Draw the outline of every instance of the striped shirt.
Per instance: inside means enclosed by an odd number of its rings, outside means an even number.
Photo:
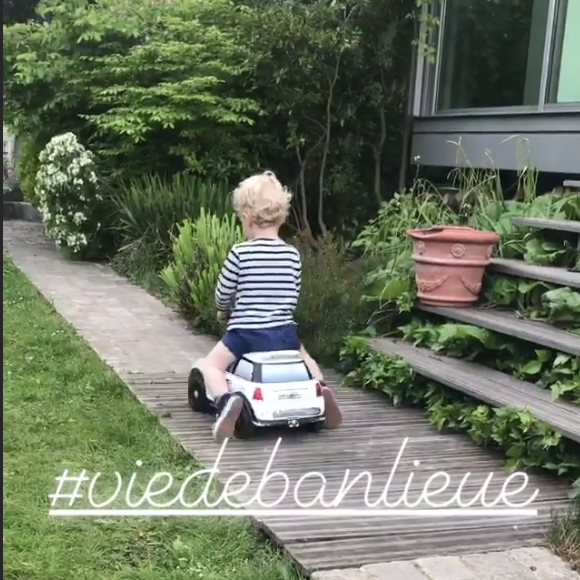
[[[222,312],[231,311],[227,329],[254,329],[269,328],[294,323],[294,314],[300,293],[302,268],[300,255],[297,249],[278,238],[274,239],[259,238],[233,246],[223,266],[215,292],[217,308]]]

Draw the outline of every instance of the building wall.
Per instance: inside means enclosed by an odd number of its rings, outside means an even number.
[[[428,62],[419,55],[417,61],[414,97],[412,107],[414,122],[411,149],[412,161],[421,165],[447,167],[469,165],[514,170],[533,165],[541,171],[572,175],[580,174],[580,75],[577,71],[579,60],[575,48],[580,37],[580,0],[506,0],[496,3],[479,0],[444,0],[438,16],[443,24],[429,41],[437,47],[436,62]]]
[[[508,114],[498,115],[417,118],[414,123],[411,151],[413,162],[423,165],[447,167],[472,165],[478,167],[512,170],[519,170],[526,166],[534,166],[542,171],[572,175],[580,174],[580,113],[550,113],[527,115]]]

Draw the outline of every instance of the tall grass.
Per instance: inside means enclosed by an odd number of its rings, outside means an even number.
[[[553,514],[553,519],[552,524],[546,538],[549,545],[553,550],[557,554],[568,562],[573,570],[580,572],[580,478],[573,483],[572,498],[573,503],[567,513],[561,514]]]
[[[176,232],[176,224],[180,224],[186,219],[195,220],[203,210],[220,217],[232,212],[231,198],[227,185],[222,183],[210,183],[199,178],[188,174],[178,174],[167,180],[156,175],[147,175],[122,185],[113,196],[112,201],[115,214],[116,232],[122,245],[114,261],[117,268],[124,274],[136,279],[159,273],[167,264],[171,258],[173,236]]]

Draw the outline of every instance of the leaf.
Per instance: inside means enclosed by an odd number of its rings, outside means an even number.
[[[521,368],[521,372],[527,375],[536,375],[542,372],[542,362],[538,360],[532,360],[526,364]]]

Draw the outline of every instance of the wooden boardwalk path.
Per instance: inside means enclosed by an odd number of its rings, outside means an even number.
[[[99,264],[75,264],[61,259],[36,225],[18,223],[4,224],[4,248],[39,290],[113,368],[123,377],[138,399],[154,413],[178,441],[208,468],[212,468],[221,447],[210,438],[210,418],[193,414],[187,406],[186,375],[192,360],[204,354],[212,343],[210,338],[192,334],[172,312],[146,293]],[[288,475],[292,492],[306,473],[318,472],[327,479],[327,502],[341,489],[347,470],[349,483],[365,470],[372,474],[371,502],[378,499],[392,472],[405,437],[410,440],[390,482],[388,500],[393,503],[400,497],[413,471],[408,496],[410,501],[417,500],[419,491],[435,472],[445,470],[452,478],[449,491],[431,498],[435,502],[451,498],[468,472],[472,472],[462,489],[461,500],[469,502],[491,472],[495,473],[486,499],[494,499],[508,476],[503,470],[503,456],[478,447],[465,435],[440,433],[430,425],[421,410],[394,409],[378,394],[339,387],[335,376],[332,382],[345,412],[345,423],[338,431],[315,434],[286,431],[269,472],[283,471]],[[540,493],[532,507],[539,510],[538,517],[477,517],[357,517],[261,517],[257,523],[307,571],[353,567],[396,560],[500,550],[540,543],[551,511],[567,505],[567,486],[544,476],[531,476],[527,492],[511,497],[513,502],[525,501],[536,487]],[[254,441],[230,441],[220,462],[222,482],[239,470],[249,473],[252,483],[248,493],[253,496],[280,434],[269,432]],[[314,475],[302,480],[297,494],[303,504],[318,495],[322,477]],[[365,480],[351,489],[339,507],[352,509],[364,507]],[[279,479],[265,486],[263,500],[275,501],[284,491]],[[279,508],[298,507],[291,492]],[[441,488],[444,481],[433,481],[430,490]],[[509,489],[519,488],[522,482],[518,479]]]
[[[394,409],[380,394],[339,387],[336,375],[331,382],[345,411],[345,424],[339,431],[314,434],[302,432],[268,432],[254,441],[229,441],[219,464],[222,482],[241,470],[251,476],[252,486],[235,501],[241,502],[254,496],[280,436],[282,440],[267,473],[282,472],[289,476],[291,490],[277,508],[298,508],[315,499],[321,488],[322,476],[311,476],[299,485],[295,502],[293,491],[305,473],[318,472],[326,479],[324,501],[333,501],[346,480],[353,483],[359,473],[370,472],[372,476],[368,502],[378,501],[392,473],[387,499],[391,505],[401,498],[406,486],[409,503],[417,502],[429,477],[442,469],[452,477],[447,491],[431,498],[434,503],[443,503],[455,495],[467,473],[472,472],[462,489],[461,498],[465,504],[474,498],[490,473],[494,474],[486,495],[489,503],[496,497],[507,479],[501,454],[478,448],[463,434],[441,434],[427,422],[422,411],[415,409]],[[507,549],[541,542],[552,509],[567,506],[567,487],[544,477],[531,476],[527,493],[513,497],[513,503],[524,502],[537,487],[541,492],[532,506],[540,511],[538,517],[451,517],[437,518],[421,516],[357,517],[265,517],[256,521],[271,538],[286,549],[304,570],[347,568],[384,561]],[[138,398],[158,415],[168,430],[209,469],[214,465],[219,449],[210,436],[211,419],[190,412],[186,398],[186,375],[124,375],[124,379]],[[339,507],[350,509],[364,508],[368,479],[363,475],[345,496]],[[260,496],[264,502],[274,502],[284,494],[283,479],[275,477]],[[445,482],[439,477],[428,489],[438,490]],[[507,489],[516,491],[523,483],[518,477]],[[407,443],[400,461],[395,461],[407,438]],[[429,509],[422,501],[415,509]],[[412,472],[412,484],[407,484]]]

